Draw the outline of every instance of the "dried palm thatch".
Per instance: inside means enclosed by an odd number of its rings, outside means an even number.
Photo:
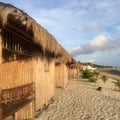
[[[0,2],[0,25],[3,27],[5,27],[9,24],[7,23],[12,21],[14,24],[14,22],[18,24],[19,24],[19,28],[21,26],[25,26],[20,28],[24,29],[24,31],[31,36],[36,44],[40,45],[40,46],[45,54],[47,52],[54,54],[56,56],[63,56],[65,62],[66,61],[71,61],[71,56],[67,53],[65,49],[62,48],[51,34],[40,25],[32,18],[26,14],[26,13],[19,9],[9,4],[5,4]]]
[[[63,50],[63,62],[66,63],[71,63],[73,59],[64,48],[62,48]]]

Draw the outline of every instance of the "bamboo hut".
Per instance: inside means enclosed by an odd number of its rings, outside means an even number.
[[[55,86],[58,87],[65,88],[66,84],[67,85],[69,78],[69,72],[68,74],[69,70],[69,67],[72,61],[72,57],[64,50],[63,52],[63,56],[61,57],[56,58],[55,63]],[[64,49],[63,47],[62,49]]]
[[[75,77],[75,76],[79,74],[80,70],[80,66],[79,63],[78,63],[73,59],[69,66],[68,75],[69,79],[71,79]]]
[[[67,63],[57,62],[55,64],[55,87],[58,87],[65,88],[65,87],[68,82],[68,66],[65,64]]]
[[[0,84],[1,100],[0,98],[1,104],[0,116],[2,120],[3,119],[10,115],[13,115],[16,120],[19,119],[30,119],[34,117],[34,110],[36,111],[42,108],[44,104],[48,104],[49,99],[53,96],[54,92],[54,81],[55,61],[55,57],[57,58],[61,56],[64,51],[57,42],[53,36],[49,33],[42,27],[35,22],[35,20],[34,20],[25,13],[17,8],[7,4],[0,3]]]
[[[54,95],[54,90],[55,86],[64,86],[68,81],[68,72],[69,68],[67,64],[70,63],[72,59],[66,51],[66,50],[62,48],[51,34],[23,11],[9,4],[5,4],[0,2],[0,106],[1,104],[0,111],[0,120],[7,118],[8,116],[12,116],[15,120],[34,119],[34,113],[39,110],[43,108]]]

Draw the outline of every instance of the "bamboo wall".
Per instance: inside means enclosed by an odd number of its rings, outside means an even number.
[[[55,85],[56,87],[60,87],[64,88],[67,83],[68,83],[68,67],[64,64],[56,64],[55,67]]]
[[[51,99],[52,96],[53,98],[54,92],[54,61],[55,60],[51,59],[48,61],[49,60],[45,57],[36,57],[38,58],[34,58],[34,62],[35,76],[35,97],[36,95],[35,104],[35,109],[36,111],[43,108],[43,105],[47,105],[49,100]],[[45,62],[46,63],[47,63],[48,66],[46,66]],[[47,67],[47,69],[45,68]]]
[[[15,120],[29,120],[34,119],[34,102],[32,102],[28,104],[17,112],[15,114]]]
[[[32,60],[22,60],[24,61],[19,61],[7,62],[2,64],[2,82],[1,80],[2,84],[2,89],[7,89],[12,88],[26,84],[33,82],[34,78],[34,70],[32,64]]]
[[[2,78],[2,89],[7,89],[16,87],[22,85],[27,84],[33,82],[35,82],[35,101],[32,102],[17,112],[15,114],[15,120],[28,119],[32,117],[33,119],[34,115],[34,111],[33,111],[35,108],[35,112],[36,111],[43,108],[44,105],[47,105],[49,100],[53,97],[54,93],[54,70],[55,68],[54,59],[51,59],[51,57],[48,61],[48,59],[49,58],[41,56],[43,57],[38,56],[40,57],[36,57],[32,58],[29,60],[16,61],[5,63],[2,64],[2,74],[1,72]],[[46,66],[47,64],[48,66]],[[47,69],[45,68],[47,67]]]
[[[2,71],[1,75],[1,79],[2,89],[5,89],[14,88],[18,86],[24,85],[30,83],[32,83],[34,80],[34,70],[32,64],[32,58],[31,60],[17,61],[10,62],[6,63],[3,63],[1,68],[2,68],[1,73]],[[28,119],[31,117],[32,119],[34,116],[34,115],[32,111],[34,110],[34,102],[32,102],[19,111],[15,113],[15,120],[20,120],[25,118]]]
[[[75,77],[78,73],[78,70],[74,68],[69,68],[68,73],[69,79],[71,79]]]

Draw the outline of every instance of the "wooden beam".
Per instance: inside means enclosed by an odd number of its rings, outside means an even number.
[[[18,33],[13,31],[9,28],[6,28],[8,31],[17,36],[21,38],[21,39],[26,41],[32,44],[34,44],[34,42],[30,40],[29,40],[22,36]]]
[[[24,38],[31,39],[29,40],[34,41],[34,38],[31,36],[26,32],[22,31],[22,29],[21,29],[17,26],[16,26],[13,24],[9,22],[8,23],[8,27],[12,28],[13,30],[19,33],[24,36],[26,37]]]
[[[32,55],[25,53],[17,51],[7,48],[3,47],[2,49],[10,51],[14,53],[14,54],[23,55],[27,56],[32,57]]]

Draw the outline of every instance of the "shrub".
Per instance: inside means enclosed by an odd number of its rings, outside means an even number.
[[[87,78],[89,82],[96,82],[98,77],[99,73],[94,71],[94,72],[89,71],[91,70],[86,69],[84,70],[82,70],[81,73],[83,78]]]
[[[108,79],[108,77],[104,75],[101,77],[101,78],[104,83],[105,85],[105,83]]]
[[[94,71],[94,75],[95,73],[98,77],[99,73],[99,72]]]
[[[120,89],[120,80],[116,80],[118,81],[112,82],[114,83],[117,88],[118,86],[119,91]]]
[[[81,73],[83,78],[88,78],[92,76],[93,76],[93,74],[90,70],[86,69],[84,70],[82,70]]]
[[[97,79],[97,77],[95,76],[93,76],[89,78],[88,81],[94,83],[96,83]]]

